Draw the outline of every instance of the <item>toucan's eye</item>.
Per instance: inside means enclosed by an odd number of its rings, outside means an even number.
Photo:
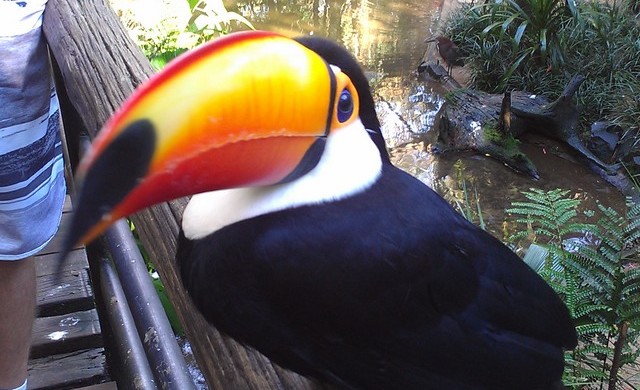
[[[348,89],[345,89],[341,92],[337,106],[337,115],[338,121],[342,123],[350,119],[353,113],[354,105],[353,99],[351,93]]]

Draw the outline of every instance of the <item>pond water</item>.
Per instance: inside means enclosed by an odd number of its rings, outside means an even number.
[[[548,190],[558,188],[568,189],[582,200],[586,209],[596,209],[595,200],[624,211],[624,197],[604,180],[571,158],[571,152],[561,144],[544,138],[528,137],[523,140],[523,149],[532,159],[538,168],[541,178],[537,181],[514,172],[497,161],[471,153],[451,153],[435,156],[428,152],[428,146],[437,136],[432,129],[434,118],[444,101],[440,84],[419,79],[416,70],[426,50],[436,53],[424,40],[439,33],[442,12],[456,6],[455,0],[402,0],[352,0],[348,1],[326,0],[252,0],[246,1],[225,2],[227,9],[241,14],[252,22],[256,28],[280,32],[287,35],[314,34],[330,38],[341,43],[352,52],[362,65],[372,84],[377,109],[394,163],[419,178],[453,202],[464,203],[464,186],[473,193],[477,191],[483,217],[488,229],[502,239],[505,234],[505,210],[513,201],[524,199],[519,192],[534,187]],[[454,77],[458,78],[461,72],[454,72]]]

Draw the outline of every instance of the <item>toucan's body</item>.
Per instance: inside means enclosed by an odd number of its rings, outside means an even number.
[[[322,205],[304,206],[263,215],[228,226],[195,242],[181,237],[178,256],[185,285],[204,316],[222,331],[259,350],[283,366],[336,383],[364,389],[546,389],[562,375],[564,334],[552,325],[565,315],[555,295],[527,266],[497,240],[468,223],[440,197],[412,177],[386,164],[379,181],[364,193]]]
[[[559,383],[563,368],[563,350],[575,346],[576,336],[567,309],[550,287],[505,246],[461,217],[435,192],[389,163],[367,82],[357,64],[343,48],[324,40],[303,37],[299,42],[262,32],[235,36],[200,50],[160,74],[131,99],[107,127],[81,171],[85,182],[68,244],[91,239],[113,220],[149,204],[188,193],[216,190],[194,196],[185,210],[177,257],[184,284],[199,310],[217,328],[290,369],[347,388],[380,389],[551,389]],[[198,98],[215,101],[209,108],[179,100],[173,112],[164,105],[164,88],[180,96],[179,87],[192,85],[190,73],[206,78],[210,71],[232,69],[221,78],[232,89],[220,92],[215,82]],[[132,148],[144,144],[128,177],[113,174],[119,150]],[[227,68],[207,68],[200,65],[220,60]],[[274,61],[287,71],[270,70],[265,62]],[[271,100],[258,99],[266,88]],[[243,65],[259,74],[247,76]]]

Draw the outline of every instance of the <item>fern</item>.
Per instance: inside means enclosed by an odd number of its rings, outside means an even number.
[[[508,212],[516,215],[516,222],[527,226],[513,236],[511,240],[531,239],[546,250],[547,256],[539,272],[564,300],[575,322],[580,342],[576,349],[566,353],[565,384],[581,389],[586,385],[607,385],[613,390],[620,381],[620,368],[627,364],[635,362],[640,353],[636,345],[640,331],[640,205],[629,203],[626,215],[621,215],[613,209],[598,205],[602,216],[596,225],[576,222],[580,200],[569,198],[569,191],[559,189],[550,191],[532,189],[522,194],[529,200],[524,202],[513,202]],[[574,240],[591,234],[596,244],[588,244],[583,240]],[[573,238],[571,247],[567,244]]]
[[[546,192],[538,189],[533,189],[522,193],[531,202],[512,202],[512,208],[506,211],[524,216],[524,218],[517,219],[516,222],[525,223],[529,225],[535,225],[534,232],[536,236],[542,235],[554,243],[560,243],[563,237],[568,234],[580,232],[590,227],[572,221],[577,215],[577,207],[581,202],[576,199],[570,199],[566,198],[568,191],[558,189]]]

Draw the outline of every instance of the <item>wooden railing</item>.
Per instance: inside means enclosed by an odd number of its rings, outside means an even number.
[[[139,49],[132,41],[114,13],[105,0],[49,0],[44,19],[44,30],[53,56],[62,75],[62,83],[73,108],[67,108],[62,114],[71,117],[77,116],[91,136],[95,136],[105,121],[133,90],[153,73],[152,67]],[[182,323],[199,365],[211,389],[318,389],[322,386],[275,365],[259,353],[243,347],[208,324],[193,305],[182,286],[174,260],[180,219],[187,200],[179,199],[174,201],[158,205],[143,211],[132,217],[139,232],[142,243],[155,264]]]

